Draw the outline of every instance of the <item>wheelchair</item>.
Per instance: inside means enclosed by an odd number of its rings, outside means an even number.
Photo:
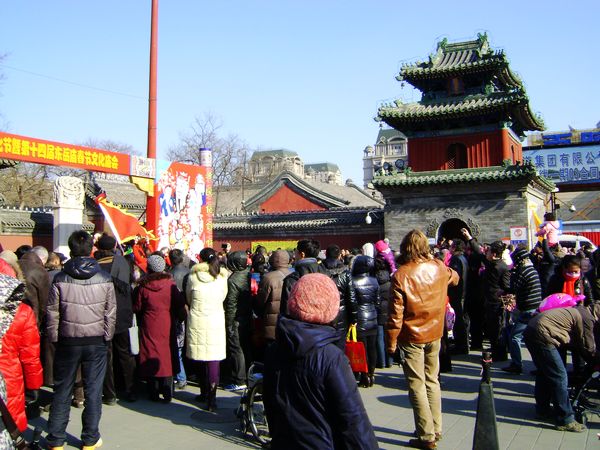
[[[579,383],[575,383],[570,389],[569,394],[576,420],[584,425],[586,425],[590,415],[595,415],[600,417],[600,371],[596,368],[592,372]]]
[[[247,386],[240,400],[240,404],[236,411],[236,415],[240,420],[241,432],[246,435],[250,432],[253,436],[264,448],[268,448],[270,441],[269,428],[263,402],[263,364],[259,362],[253,362],[248,370],[247,379]]]

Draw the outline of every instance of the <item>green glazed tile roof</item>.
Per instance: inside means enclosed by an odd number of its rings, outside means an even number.
[[[423,85],[418,80],[451,78],[452,77],[469,73],[480,73],[484,72],[495,73],[502,85],[509,87],[522,87],[522,83],[519,77],[510,70],[508,61],[503,51],[495,51],[490,48],[486,34],[480,34],[476,40],[450,43],[445,39],[438,43],[436,52],[430,55],[428,61],[404,65],[396,79],[400,81],[406,81],[419,88]]]
[[[423,93],[421,101],[413,103],[405,104],[398,100],[393,104],[384,104],[378,110],[376,120],[384,122],[410,136],[412,132],[464,127],[478,125],[484,123],[511,127],[516,134],[523,135],[525,131],[544,130],[543,120],[531,111],[525,89],[519,77],[511,71],[508,60],[503,51],[491,49],[486,34],[479,34],[476,40],[449,43],[446,38],[437,43],[437,50],[429,56],[427,61],[403,65],[397,79],[408,82]],[[457,83],[452,81],[456,77]]]
[[[547,189],[551,190],[555,187],[554,183],[538,174],[535,166],[528,164],[523,165],[497,166],[478,168],[433,171],[413,172],[408,171],[406,172],[382,175],[377,175],[372,181],[375,187],[404,186],[437,185],[499,181],[534,179]]]
[[[411,129],[410,123],[437,121],[443,121],[449,118],[471,117],[491,113],[503,111],[510,112],[514,119],[522,123],[524,129],[543,130],[543,124],[540,119],[533,114],[529,107],[528,98],[523,92],[517,90],[509,93],[498,92],[486,95],[482,94],[469,95],[453,98],[448,97],[442,100],[404,104],[398,99],[394,105],[387,104],[379,108],[377,118],[399,129]]]

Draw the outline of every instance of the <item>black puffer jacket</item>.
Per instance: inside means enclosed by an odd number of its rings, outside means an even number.
[[[359,449],[368,450],[378,448],[376,438],[359,393],[347,358],[336,344],[339,337],[332,327],[307,323],[280,316],[277,328],[275,343],[266,349],[263,396],[272,441],[271,446],[272,450],[321,449]]]
[[[378,309],[378,325],[385,326],[388,318],[388,308],[390,295],[391,281],[391,276],[384,261],[376,258],[376,265],[375,276],[379,284],[380,305]],[[380,265],[379,261],[383,261]]]
[[[380,305],[379,284],[377,278],[371,275],[374,271],[374,259],[368,256],[360,255],[355,258],[353,265],[352,272],[353,282],[356,293],[356,298],[358,306],[357,332],[365,334],[376,332],[378,324],[377,310]]]
[[[284,315],[287,314],[287,303],[289,295],[293,286],[298,280],[302,276],[308,273],[322,273],[327,275],[327,272],[323,265],[319,264],[316,258],[304,258],[295,262],[294,271],[283,280],[283,284],[280,307],[280,313]]]
[[[117,306],[115,334],[125,333],[132,325],[132,320],[133,316],[132,307],[131,274],[131,269],[129,264],[125,258],[120,255],[116,255],[111,251],[105,251],[99,250],[94,254],[101,268],[110,274],[112,278],[115,291]]]
[[[233,272],[228,279],[228,291],[224,303],[226,327],[229,327],[233,325],[234,320],[238,322],[249,326],[252,318],[252,297],[250,291],[250,283],[248,261],[247,254],[242,251],[236,251],[229,254],[227,258],[227,268]]]
[[[339,331],[347,332],[349,325],[357,322],[357,316],[358,310],[355,291],[351,273],[341,260],[337,259],[326,259],[322,263],[328,274],[336,284],[340,295],[340,308],[339,313],[334,322],[334,328]]]
[[[112,340],[115,331],[116,313],[116,303],[115,292],[111,275],[101,269],[97,261],[89,257],[74,257],[65,264],[62,272],[56,275],[48,296],[47,309],[47,323],[46,330],[49,341],[77,345],[94,344]]]

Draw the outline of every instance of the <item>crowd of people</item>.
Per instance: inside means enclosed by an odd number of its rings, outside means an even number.
[[[417,448],[435,448],[442,435],[440,372],[452,371],[452,355],[465,355],[489,345],[494,363],[507,361],[500,369],[516,377],[523,373],[521,346],[523,340],[535,364],[535,411],[540,418],[553,419],[559,430],[579,432],[586,428],[576,421],[568,396],[567,351],[571,354],[573,376],[583,376],[596,361],[600,304],[600,251],[583,248],[575,255],[559,247],[550,220],[540,230],[540,242],[532,249],[507,247],[501,240],[482,245],[464,228],[460,235],[432,246],[420,230],[409,231],[395,252],[386,239],[348,249],[332,244],[323,250],[316,239],[299,240],[294,250],[234,249],[227,243],[219,251],[207,247],[192,261],[179,249],[152,250],[144,239],[122,244],[108,234],[91,235],[79,230],[69,237],[69,257],[49,251],[41,246],[25,246],[0,252],[0,392],[21,432],[26,428],[25,404],[35,402],[49,410],[47,441],[50,449],[63,449],[71,407],[84,408],[81,437],[84,450],[91,450],[103,445],[99,429],[102,405],[113,406],[119,399],[135,403],[144,386],[149,400],[169,404],[176,389],[185,390],[192,379],[199,387],[198,404],[210,412],[218,409],[218,387],[234,392],[245,390],[247,370],[253,361],[264,362],[264,402],[274,448],[377,448],[377,440],[358,391],[376,384],[376,372],[399,362],[403,368],[415,419],[415,438],[409,444]],[[366,353],[366,371],[353,373],[345,353],[348,330],[355,326]],[[572,302],[550,307],[546,300],[556,294]],[[11,441],[6,431],[0,434],[0,443]]]

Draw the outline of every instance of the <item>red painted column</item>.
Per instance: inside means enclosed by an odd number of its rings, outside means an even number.
[[[149,95],[148,126],[147,157],[156,159],[156,142],[157,120],[157,58],[158,36],[158,0],[152,0],[151,17],[150,61],[149,66]],[[159,213],[160,207],[158,203],[159,199],[157,193],[156,183],[153,196],[147,196],[146,213],[146,228],[156,230],[158,223]]]

